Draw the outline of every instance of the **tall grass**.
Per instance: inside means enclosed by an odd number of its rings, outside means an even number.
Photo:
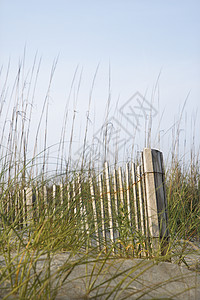
[[[133,251],[140,256],[140,245],[145,241],[138,231],[138,245],[130,244],[131,234],[129,227],[120,227],[121,235],[119,246],[120,254],[113,257],[113,248],[97,251],[95,243],[91,245],[86,226],[80,216],[80,211],[67,207],[65,200],[55,210],[51,210],[52,196],[52,183],[61,182],[69,191],[76,179],[79,172],[81,180],[92,174],[97,177],[100,170],[96,169],[92,160],[87,161],[85,154],[92,94],[94,88],[98,67],[95,73],[90,92],[82,155],[77,165],[72,165],[74,132],[76,117],[76,107],[81,81],[81,72],[78,81],[78,86],[75,94],[74,109],[68,146],[68,158],[65,154],[66,129],[68,120],[69,104],[78,74],[78,68],[74,74],[63,119],[63,124],[57,145],[48,146],[48,116],[52,82],[56,68],[57,59],[53,64],[38,123],[36,129],[33,120],[33,110],[41,64],[36,55],[31,69],[27,71],[25,67],[25,53],[17,72],[13,87],[9,87],[9,64],[4,77],[1,73],[0,114],[1,120],[0,153],[0,279],[0,295],[6,299],[10,297],[17,299],[55,299],[64,285],[70,283],[71,277],[75,269],[84,267],[85,274],[80,274],[79,279],[85,279],[85,298],[96,295],[102,299],[117,298],[123,292],[128,290],[132,282],[137,282],[139,277],[153,266],[149,261],[140,260],[133,268],[126,267],[123,272],[118,265],[118,257],[129,257]],[[153,261],[170,260],[179,264],[183,263],[190,268],[187,257],[199,253],[198,243],[200,231],[200,184],[199,153],[195,153],[192,147],[190,160],[183,164],[177,152],[180,130],[173,134],[172,147],[172,158],[168,164],[166,172],[166,190],[168,206],[170,241],[170,249],[164,258],[157,254]],[[24,190],[28,187],[32,189],[40,188],[39,199],[43,199],[46,185],[48,189],[48,202],[46,208],[42,200],[38,212],[33,211],[29,212],[29,208],[23,205]],[[137,298],[138,293],[143,296],[160,287],[151,286],[150,282],[147,286],[143,285],[135,291],[129,294]],[[57,147],[55,170],[48,171],[51,158],[51,150]],[[52,267],[57,255],[65,253],[64,259],[57,269]],[[87,179],[83,189],[83,197],[87,201],[90,196],[90,188]],[[115,265],[117,266],[110,279],[106,278],[106,269],[108,273]],[[104,140],[105,158],[107,153],[108,141],[106,136]],[[108,119],[110,100],[110,87],[109,90],[107,114]],[[78,196],[73,194],[75,206]],[[58,199],[62,189],[56,191]],[[64,194],[63,199],[67,199],[68,195]],[[194,269],[199,270],[197,264]],[[114,280],[118,283],[113,286]],[[82,226],[84,230],[78,230]],[[30,212],[32,217],[28,217]]]

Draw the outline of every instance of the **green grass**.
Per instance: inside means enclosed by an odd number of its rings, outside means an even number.
[[[190,160],[184,165],[176,154],[175,142],[180,138],[178,134],[172,138],[172,160],[167,164],[166,177],[166,191],[168,207],[170,242],[170,248],[165,256],[161,256],[159,251],[153,255],[144,248],[145,238],[138,230],[131,233],[123,206],[118,221],[120,225],[120,239],[116,244],[109,247],[105,244],[99,250],[95,241],[91,246],[91,240],[79,210],[74,211],[76,202],[81,200],[77,190],[70,207],[67,206],[67,187],[72,188],[73,182],[77,182],[77,172],[81,175],[82,193],[83,201],[88,202],[86,207],[88,218],[94,218],[88,212],[92,211],[89,178],[92,173],[96,179],[102,170],[95,170],[92,160],[86,163],[84,149],[80,162],[80,168],[72,166],[72,153],[75,118],[75,113],[72,121],[68,157],[64,156],[64,144],[66,137],[66,125],[68,114],[68,108],[66,107],[58,145],[57,162],[54,172],[48,172],[49,155],[51,148],[47,144],[49,95],[57,61],[53,66],[38,125],[35,132],[35,139],[31,156],[29,151],[30,135],[32,128],[33,104],[35,100],[35,94],[40,66],[36,59],[29,74],[25,74],[25,68],[23,60],[8,98],[7,90],[8,86],[7,76],[1,88],[0,116],[2,124],[1,131],[0,188],[0,295],[5,299],[55,299],[62,287],[70,285],[75,279],[73,275],[75,270],[80,269],[82,273],[76,278],[84,288],[83,299],[99,297],[98,299],[117,299],[126,293],[138,299],[144,297],[166,285],[167,281],[161,281],[154,285],[149,282],[145,283],[140,280],[143,275],[164,261],[172,261],[172,264],[184,265],[198,275],[200,270],[199,265],[188,262],[188,258],[194,255],[199,256],[200,212],[200,184],[199,153],[195,154],[192,144]],[[31,219],[28,214],[28,207],[24,211],[23,200],[23,191],[27,186],[32,188],[48,186],[48,205],[43,204],[44,194],[40,191],[39,213],[30,209]],[[56,190],[56,198],[59,204],[56,210],[52,210],[52,183],[62,181],[63,185],[64,200],[63,204],[59,202],[61,190]],[[51,266],[60,255],[64,255],[56,269]],[[125,265],[129,258],[134,262],[133,253],[136,258],[134,266]],[[175,277],[172,273],[171,282],[181,281],[181,277]],[[138,259],[141,255],[142,251],[147,253],[148,259]],[[84,142],[84,146],[87,138],[88,123],[87,118]],[[98,227],[102,226],[100,222],[100,207],[97,219]],[[76,71],[70,87],[73,91]],[[100,195],[96,192],[97,202],[100,203]],[[27,90],[25,83],[28,79],[30,83]],[[42,135],[43,149],[39,144]],[[92,226],[91,233],[96,230]],[[137,287],[134,291],[133,282]],[[89,109],[91,104],[91,97],[89,102]],[[10,123],[6,121],[10,116]],[[117,250],[113,256],[113,249]],[[91,92],[92,96],[93,82]]]

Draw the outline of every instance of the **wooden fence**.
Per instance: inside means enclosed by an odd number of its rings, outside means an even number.
[[[100,174],[92,173],[86,176],[82,173],[78,173],[74,174],[73,178],[60,184],[54,184],[49,187],[45,185],[20,189],[16,195],[9,194],[9,199],[4,207],[4,212],[14,221],[18,220],[19,226],[26,226],[48,216],[61,222],[74,222],[76,229],[76,234],[84,233],[87,238],[88,245],[99,250],[110,249],[115,253],[122,251],[136,255],[149,255],[159,251],[164,255],[167,248],[169,235],[168,228],[167,201],[166,203],[164,169],[162,152],[154,149],[145,148],[141,154],[141,164],[137,165],[132,162],[126,164],[124,170],[120,167],[111,169],[106,161],[104,169]]]

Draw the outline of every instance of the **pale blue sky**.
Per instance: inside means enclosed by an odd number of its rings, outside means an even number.
[[[50,114],[50,121],[56,116],[58,123],[65,104],[66,96],[75,68],[79,64],[79,70],[83,68],[82,83],[78,104],[79,115],[83,114],[84,118],[87,108],[89,92],[96,67],[100,63],[94,94],[93,112],[96,114],[94,131],[98,129],[104,117],[104,112],[108,96],[109,64],[111,69],[111,94],[113,107],[119,98],[119,106],[123,105],[137,90],[144,95],[151,101],[153,90],[160,71],[159,88],[159,98],[160,114],[165,111],[164,123],[161,129],[165,130],[172,125],[175,115],[178,115],[186,97],[190,91],[190,95],[186,107],[187,114],[194,114],[198,110],[200,97],[200,0],[194,0],[66,0],[49,1],[44,0],[0,0],[0,65],[7,65],[10,56],[13,67],[10,72],[16,72],[16,66],[26,44],[27,66],[31,66],[36,50],[42,58],[40,89],[46,89],[46,80],[48,80],[52,62],[59,54],[59,59],[52,92],[52,115]],[[55,121],[51,128],[55,131]]]

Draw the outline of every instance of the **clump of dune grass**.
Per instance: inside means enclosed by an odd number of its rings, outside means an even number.
[[[100,171],[95,168],[92,160],[86,161],[85,152],[88,129],[89,115],[93,90],[96,78],[97,69],[91,86],[82,155],[80,159],[80,165],[72,165],[73,142],[76,114],[74,109],[68,146],[68,157],[65,156],[66,125],[68,120],[68,107],[77,78],[78,70],[74,73],[63,118],[63,125],[57,145],[48,146],[48,122],[49,102],[52,83],[57,63],[57,59],[53,64],[38,124],[35,130],[35,137],[32,152],[29,148],[32,125],[33,108],[41,64],[36,55],[31,69],[27,73],[25,66],[25,56],[20,63],[18,71],[12,88],[8,89],[9,73],[9,65],[5,75],[0,94],[0,117],[2,123],[0,141],[0,227],[0,293],[6,300],[10,297],[17,299],[55,299],[63,286],[70,283],[71,276],[76,268],[84,268],[85,273],[80,275],[78,279],[85,279],[85,298],[95,294],[103,299],[117,299],[124,291],[128,291],[132,282],[138,282],[139,277],[154,266],[149,261],[156,263],[163,261],[170,261],[190,267],[187,259],[189,255],[199,255],[197,244],[200,231],[200,187],[199,154],[191,150],[191,159],[187,163],[187,168],[183,166],[176,153],[176,149],[172,147],[172,158],[166,170],[166,192],[168,205],[170,245],[165,257],[159,255],[159,251],[156,256],[147,255],[148,259],[142,260],[130,268],[126,266],[122,271],[119,266],[119,257],[124,263],[125,259],[130,258],[134,251],[139,258],[146,239],[137,231],[137,243],[133,244],[133,235],[128,225],[120,228],[120,234],[121,238],[115,246],[115,256],[112,248],[103,247],[99,252],[97,244],[91,245],[87,228],[83,221],[79,210],[75,209],[78,198],[78,193],[73,194],[72,185],[80,179],[89,178],[88,175],[99,176]],[[24,191],[27,187],[39,195],[39,211],[24,206]],[[130,296],[145,295],[165,284],[164,282],[156,286],[141,284],[137,290],[132,290]],[[54,172],[49,171],[50,152],[54,146],[58,147],[56,166]],[[89,179],[83,187],[83,198],[89,201],[91,197]],[[57,255],[66,253],[65,258],[56,270],[52,267]],[[61,192],[65,193],[65,186],[73,200],[71,206],[67,206],[68,193],[64,194],[63,203],[59,202]],[[53,184],[57,182],[61,182],[63,189],[57,189],[53,199]],[[56,209],[52,209],[51,205],[55,197],[59,204]],[[44,204],[44,187],[47,187],[48,201]],[[77,98],[79,92],[81,79],[81,74],[78,79]],[[110,278],[106,278],[106,272],[114,272]],[[121,219],[126,215],[121,206]],[[176,135],[172,143],[178,140],[180,135]],[[110,103],[110,97],[108,97],[108,112]],[[105,138],[105,149],[108,144]],[[39,143],[41,136],[43,143]],[[90,203],[87,210],[91,210]]]

